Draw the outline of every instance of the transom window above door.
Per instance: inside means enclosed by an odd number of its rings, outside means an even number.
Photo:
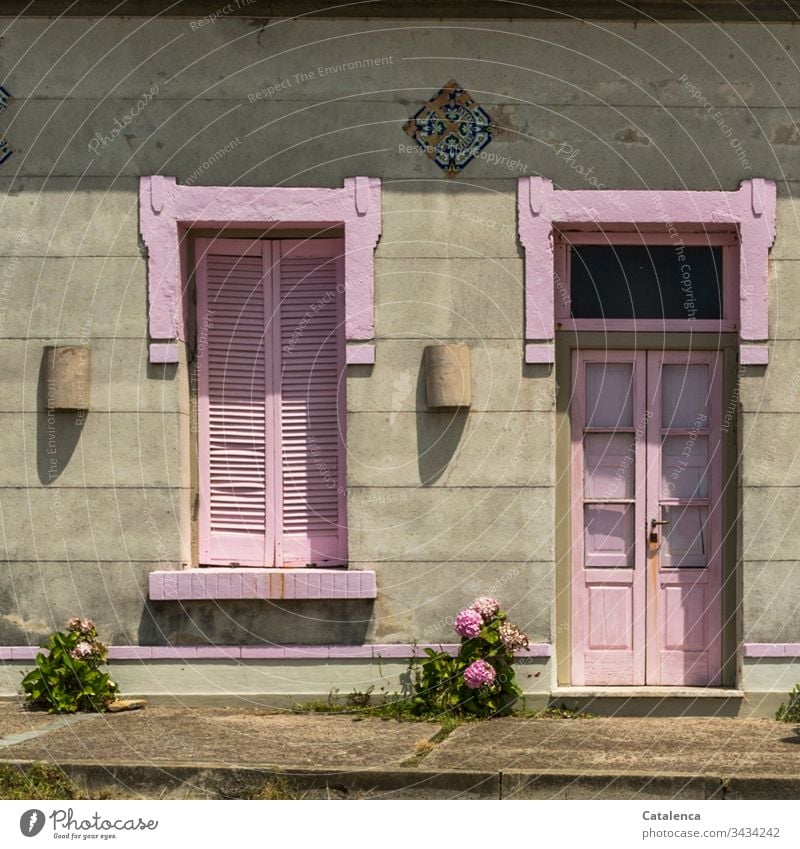
[[[685,234],[569,231],[558,233],[555,250],[556,268],[556,329],[595,330],[647,330],[715,332],[736,331],[738,322],[738,303],[733,276],[738,272],[738,243],[734,233],[717,232]]]
[[[519,179],[517,205],[519,238],[525,254],[525,361],[529,364],[554,364],[557,330],[737,332],[739,339],[739,363],[764,367],[768,362],[768,254],[775,237],[777,190],[774,182],[760,178],[744,180],[735,191],[557,189],[552,181],[539,175]],[[681,286],[690,278],[692,300],[681,301],[670,293],[675,277],[663,271],[677,262]],[[571,268],[573,250],[585,270],[583,284],[576,286],[574,311]],[[655,245],[674,251],[675,257],[668,259],[670,251],[654,250]]]

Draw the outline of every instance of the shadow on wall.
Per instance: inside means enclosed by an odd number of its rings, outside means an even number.
[[[416,418],[418,457],[418,467],[421,484],[426,486],[433,485],[440,479],[457,451],[467,420],[469,410],[465,408],[445,408],[438,410],[427,409],[426,392],[425,357],[423,352],[418,372]]]
[[[173,602],[147,602],[142,610],[137,634],[127,635],[127,641],[145,646],[218,645],[262,645],[266,647],[286,645],[361,645],[368,642],[373,621],[374,599],[313,600],[244,600]]]

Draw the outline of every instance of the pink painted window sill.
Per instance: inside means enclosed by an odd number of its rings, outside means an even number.
[[[179,571],[156,571],[149,574],[149,599],[156,601],[273,599],[295,600],[316,599],[375,599],[377,594],[375,571],[350,571],[322,569],[199,568]]]

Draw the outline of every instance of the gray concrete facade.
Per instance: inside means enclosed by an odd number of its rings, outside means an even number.
[[[567,471],[557,465],[557,384],[570,380],[549,367],[524,364],[524,256],[517,237],[516,190],[518,177],[541,174],[563,188],[735,190],[742,179],[763,177],[778,183],[778,231],[770,262],[770,364],[740,369],[736,382],[738,444],[737,643],[800,643],[800,447],[800,299],[793,275],[800,270],[800,85],[798,29],[791,24],[445,20],[437,19],[250,20],[228,16],[199,27],[194,19],[3,19],[2,78],[15,100],[0,117],[15,152],[0,168],[4,222],[0,235],[0,514],[0,646],[36,645],[74,614],[94,617],[104,640],[115,645],[283,644],[455,642],[451,617],[478,594],[495,594],[535,642],[556,645],[556,483]],[[177,366],[148,363],[146,254],[138,228],[138,177],[172,175],[183,185],[340,187],[345,176],[381,177],[383,230],[375,261],[376,364],[347,368],[349,559],[352,567],[377,571],[377,601],[152,603],[146,598],[149,571],[193,567],[193,434],[188,349]],[[448,179],[401,129],[423,102],[454,77],[492,117],[498,130],[485,155]],[[472,392],[470,411],[428,411],[422,359],[426,344],[464,342],[471,348]],[[84,415],[48,411],[43,374],[45,346],[90,345],[92,355],[90,410]],[[800,673],[794,657],[768,664],[739,658],[738,686],[762,692],[784,690]],[[552,660],[530,691],[557,684]],[[352,683],[354,676],[341,671],[330,681]],[[311,691],[325,690],[324,670]]]

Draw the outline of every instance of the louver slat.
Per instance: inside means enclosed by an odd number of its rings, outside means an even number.
[[[344,391],[342,322],[344,313],[339,264],[336,258],[341,251],[341,242],[331,240],[329,256],[298,256],[302,248],[294,249],[283,243],[280,267],[281,398],[283,562],[327,563],[346,562],[346,553],[342,453],[344,423],[340,395]]]
[[[265,335],[265,299],[264,268],[260,249],[241,256],[214,254],[214,242],[203,242],[208,252],[199,265],[198,365],[201,379],[200,415],[201,443],[205,443],[201,476],[201,502],[205,514],[201,534],[201,556],[207,564],[271,565],[273,545],[270,535],[268,516],[272,499],[267,492],[267,451],[272,445],[267,415],[266,376],[268,339]]]

